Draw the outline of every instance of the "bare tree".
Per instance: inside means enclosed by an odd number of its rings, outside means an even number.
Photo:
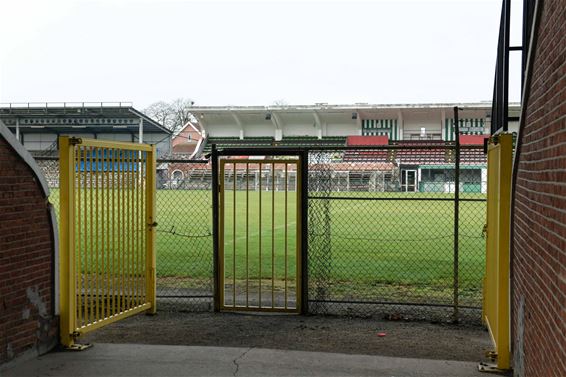
[[[171,105],[163,101],[159,101],[152,104],[142,111],[148,116],[158,122],[162,125],[169,129],[171,129],[172,124],[174,116],[174,113]]]
[[[170,104],[173,111],[173,126],[172,131],[176,132],[182,129],[183,125],[184,127],[188,121],[193,120],[191,113],[191,108],[194,103],[194,101],[187,99],[179,98],[175,100]]]
[[[191,108],[194,103],[192,100],[188,99],[179,98],[169,103],[163,101],[159,101],[152,104],[144,110],[144,113],[160,123],[174,133],[174,134],[180,131],[189,120],[194,120],[190,112]]]

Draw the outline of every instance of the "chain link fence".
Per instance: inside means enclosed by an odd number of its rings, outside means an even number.
[[[456,151],[453,145],[424,146],[412,145],[366,148],[310,149],[308,156],[308,251],[309,311],[313,313],[363,316],[382,315],[392,318],[439,320],[452,319],[456,313],[462,320],[479,321],[482,301],[482,279],[485,262],[485,243],[482,232],[485,221],[486,199],[486,158],[481,147],[467,146],[460,151],[460,167],[456,171]],[[157,161],[157,286],[158,304],[161,310],[205,311],[213,310],[212,166],[208,161],[167,159]],[[59,166],[57,157],[36,157],[51,189],[50,200],[58,210],[59,192]],[[459,198],[456,202],[456,174],[459,178]],[[456,204],[459,211],[458,228],[454,223]]]
[[[457,319],[479,320],[482,300],[482,279],[484,264],[485,244],[482,233],[485,220],[486,192],[486,160],[481,147],[465,147],[461,152],[459,169],[456,170],[455,146],[403,145],[360,149],[309,150],[309,260],[309,310],[314,313],[365,315],[382,314],[390,318]],[[456,204],[459,211],[459,223],[454,223]],[[456,201],[456,177],[459,181],[459,197]]]

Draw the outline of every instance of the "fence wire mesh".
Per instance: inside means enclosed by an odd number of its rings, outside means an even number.
[[[485,265],[485,242],[481,233],[485,222],[486,160],[481,147],[466,146],[460,151],[458,253],[455,259],[455,206],[456,154],[454,145],[410,145],[366,148],[308,150],[308,253],[309,311],[313,313],[363,316],[382,315],[389,317],[443,320],[452,318],[456,309],[461,320],[479,321],[482,301],[482,278]],[[213,300],[212,169],[210,162],[170,159],[157,161],[157,296],[160,309],[199,311],[213,309]],[[36,157],[51,189],[50,201],[59,209],[59,165],[57,157]],[[254,177],[247,178],[249,184],[254,185]]]
[[[213,267],[212,204],[211,190],[212,172],[210,164],[205,161],[179,160],[158,160],[156,203],[158,220],[156,248],[157,248],[157,297],[161,308],[165,308],[191,311],[200,310],[213,310]]]
[[[485,220],[486,163],[482,148],[466,148],[461,151],[459,174],[459,220],[457,241],[455,237],[456,169],[454,146],[428,146],[415,144],[411,146],[364,149],[313,150],[309,151],[309,216],[308,220],[309,248],[309,308],[311,312],[356,315],[371,315],[380,314],[395,318],[451,319],[457,310],[459,317],[477,320],[481,306],[481,287],[485,248],[482,231]],[[458,242],[458,254],[455,254],[454,243]]]

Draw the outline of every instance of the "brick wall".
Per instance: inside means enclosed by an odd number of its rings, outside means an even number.
[[[54,314],[54,251],[51,220],[44,192],[33,171],[0,133],[0,365],[26,352],[36,355],[45,352],[54,346],[58,341],[57,320]]]
[[[566,14],[563,1],[544,1],[538,29],[538,34],[531,73],[530,93],[526,102],[524,127],[521,131],[514,208],[515,212],[514,221],[512,272],[512,315],[515,375],[536,376],[566,376],[566,59]]]

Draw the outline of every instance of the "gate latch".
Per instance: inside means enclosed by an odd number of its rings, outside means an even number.
[[[148,224],[148,226],[154,228],[152,227],[157,227],[158,223],[157,222],[153,222],[153,223]]]

